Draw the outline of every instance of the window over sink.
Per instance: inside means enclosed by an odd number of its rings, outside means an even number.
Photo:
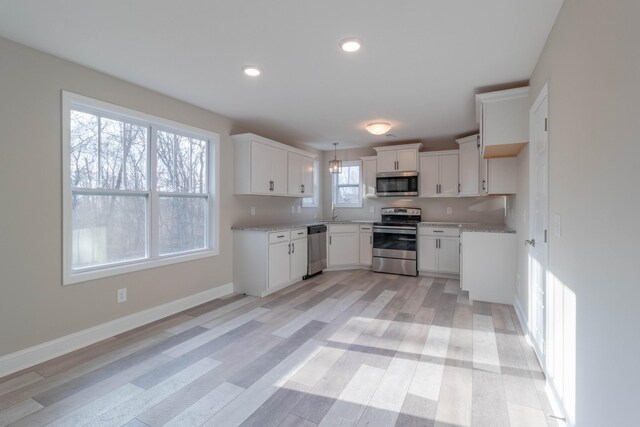
[[[362,188],[361,184],[362,178],[362,163],[359,159],[355,161],[342,161],[342,173],[333,175],[333,192],[333,206],[339,208],[362,208],[363,204],[362,199]]]

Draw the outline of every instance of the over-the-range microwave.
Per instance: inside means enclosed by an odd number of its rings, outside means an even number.
[[[387,172],[385,173],[378,173],[376,176],[376,195],[379,197],[418,197],[418,172]]]

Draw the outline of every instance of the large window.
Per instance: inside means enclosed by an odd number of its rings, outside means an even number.
[[[319,161],[314,159],[313,166],[313,197],[302,198],[302,207],[317,208],[319,205],[319,192],[320,194],[319,185],[320,180],[319,173]]]
[[[217,254],[217,206],[215,199],[216,167],[218,136],[212,133],[65,92],[63,96],[63,111],[64,253],[64,283],[68,284],[180,261],[194,259]]]
[[[362,208],[361,177],[361,161],[342,161],[342,173],[333,175],[333,203],[334,207],[349,207]]]

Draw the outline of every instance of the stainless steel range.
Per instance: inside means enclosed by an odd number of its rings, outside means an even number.
[[[379,272],[413,276],[417,276],[417,226],[421,219],[421,208],[383,208],[381,222],[374,223],[373,232],[373,271]]]

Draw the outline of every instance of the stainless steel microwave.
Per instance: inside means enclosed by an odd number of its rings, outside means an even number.
[[[397,197],[418,196],[418,172],[389,172],[387,173],[378,173],[376,176],[376,195],[379,197]]]

